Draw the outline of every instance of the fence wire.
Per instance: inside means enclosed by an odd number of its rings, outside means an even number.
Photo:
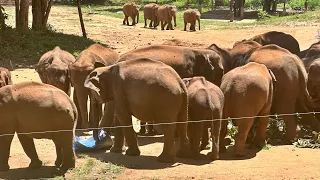
[[[200,120],[195,120],[183,122],[174,122],[166,123],[144,124],[139,126],[144,126],[155,125],[153,126],[162,125],[180,124],[189,123],[195,123],[206,122],[221,121],[236,120],[252,118],[259,118],[266,117],[270,118],[273,117],[277,119],[280,117],[285,116],[297,116],[302,115],[313,114],[315,117],[315,114],[320,114],[320,110],[319,112],[313,112],[298,113],[284,114],[276,114],[272,115],[256,116],[245,117],[225,118],[220,119]],[[7,136],[14,136],[15,134],[24,135],[36,134],[49,133],[66,132],[70,132],[74,131],[69,129],[67,130],[56,130],[48,131],[28,132],[19,132],[4,134],[0,134],[0,137]],[[105,129],[125,128],[129,128],[135,126],[133,125],[126,125],[122,126],[110,126],[94,128],[76,129],[74,130],[77,131],[87,131]]]

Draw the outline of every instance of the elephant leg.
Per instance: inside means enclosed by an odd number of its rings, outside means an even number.
[[[152,28],[153,26],[152,22],[153,23],[154,23],[153,20],[150,20],[150,22],[149,27]]]
[[[221,123],[220,137],[219,146],[219,152],[223,153],[226,152],[225,138],[227,134],[227,129],[228,121],[226,120],[222,120]]]
[[[106,103],[105,102],[104,112],[104,116],[103,114],[102,119],[100,123],[100,127],[107,127],[109,128],[104,128],[104,130],[110,134],[110,129],[113,125],[114,124],[115,108],[115,101],[110,101]]]
[[[74,90],[73,97],[73,101],[76,106],[78,112],[78,116],[76,128],[79,129],[80,129],[82,125],[81,126],[82,120],[82,118],[80,108],[77,97],[77,93],[75,89]]]
[[[164,30],[164,23],[161,19],[160,24],[161,22],[161,30]]]
[[[21,144],[24,150],[24,151],[31,160],[31,163],[29,164],[29,168],[40,168],[42,166],[42,162],[40,161],[36,151],[35,146],[33,139],[27,136],[28,135],[18,134],[18,137]]]
[[[148,19],[144,18],[144,24],[145,22],[144,28],[148,27],[147,26],[147,20]]]
[[[295,115],[285,115],[287,116],[283,116],[284,121],[286,126],[285,141],[286,141],[291,144],[291,142],[295,137],[297,133],[296,134],[297,124],[295,117]],[[292,102],[293,106],[290,106],[291,103],[287,104],[287,101],[286,103],[282,105],[280,110],[278,111],[280,115],[281,114],[290,114],[294,113],[295,109],[294,104],[296,103]]]
[[[190,157],[191,155],[191,147],[188,136],[187,135],[187,123],[178,123],[176,126],[177,131],[179,136],[179,148],[176,154],[177,157],[181,157],[183,158]],[[181,120],[178,122],[183,122],[183,120]]]
[[[10,148],[13,137],[14,136],[1,136],[0,139],[1,146],[0,147],[0,171],[6,171],[10,169],[8,162],[10,153]]]
[[[90,96],[90,112],[92,112],[92,119],[89,120],[89,123],[91,120],[91,127],[94,128],[93,131],[93,136],[96,141],[100,140],[99,139],[98,136],[99,128],[99,124],[102,114],[102,104],[99,103],[94,97]]]
[[[184,23],[184,31],[186,31],[187,22],[185,20]]]
[[[165,124],[167,125],[162,125],[164,132],[164,141],[163,150],[161,154],[157,157],[157,161],[167,163],[171,163],[175,161],[174,152],[174,135],[175,125],[173,124]]]
[[[192,158],[197,158],[200,154],[200,140],[203,133],[203,123],[198,122],[196,123],[190,123],[192,130],[191,136],[193,136],[192,138],[193,140],[191,144],[191,154]],[[189,124],[188,125],[189,127]]]
[[[200,151],[201,150],[207,149],[206,148],[209,144],[209,138],[208,127],[206,126],[205,125],[203,131],[201,139]]]
[[[127,20],[128,16],[125,15],[123,22],[123,25],[125,25]]]
[[[140,128],[139,134],[145,134],[146,130],[146,122],[141,122],[141,130]]]
[[[63,159],[62,147],[61,146],[57,140],[53,139],[54,145],[55,143],[56,151],[56,157],[57,155],[56,159],[55,164],[56,167],[60,167],[62,163]]]
[[[117,153],[123,153],[121,152],[125,151],[124,141],[124,137],[123,128],[118,128],[120,127],[116,128],[115,129],[114,142],[112,148],[111,146],[110,152]],[[120,124],[118,119],[116,116],[115,125],[116,126],[120,126]]]
[[[150,135],[154,135],[155,134],[155,130],[153,125],[151,125],[147,124],[148,132],[147,134]]]
[[[220,135],[222,122],[221,120],[217,120],[212,122],[211,130],[212,144],[212,154],[211,156],[212,160],[216,160],[220,158],[219,155],[220,141]]]
[[[267,117],[260,117],[258,121],[257,129],[256,131],[256,135],[254,140],[255,144],[257,147],[262,148],[267,144],[266,141],[266,132],[268,124],[268,122],[269,118]]]
[[[244,118],[246,119],[236,120],[236,122],[238,126],[238,132],[236,136],[235,145],[235,156],[240,157],[247,155],[247,153],[244,148],[247,136],[250,129],[253,124],[254,120],[253,118]]]
[[[53,140],[60,148],[60,158],[58,155],[59,148],[57,151],[57,160],[62,159],[62,163],[60,169],[65,170],[71,169],[75,167],[75,153],[73,147],[73,133],[71,132],[58,132],[53,135]],[[56,147],[57,149],[57,146]]]
[[[77,99],[79,104],[79,108],[81,116],[81,120],[82,120],[81,124],[81,128],[85,129],[89,127],[88,116],[88,111],[87,104],[89,91],[83,87],[79,87],[76,89],[78,89],[76,93]]]
[[[166,21],[165,20],[163,27],[164,25],[164,28],[167,26],[166,30],[168,30],[168,25],[167,27],[168,22]]]

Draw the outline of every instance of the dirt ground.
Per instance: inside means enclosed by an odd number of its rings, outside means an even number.
[[[154,137],[139,137],[139,141],[141,153],[141,157],[130,157],[123,155],[110,153],[109,151],[97,153],[90,153],[89,156],[94,157],[125,166],[125,170],[116,179],[235,179],[318,179],[320,176],[320,168],[319,164],[320,154],[320,150],[310,149],[300,149],[293,146],[273,146],[268,150],[261,150],[260,152],[252,151],[249,158],[243,159],[234,159],[231,154],[232,148],[217,161],[211,162],[204,155],[209,151],[202,151],[203,155],[200,160],[178,159],[176,163],[172,164],[156,163],[156,157],[161,153],[163,145],[161,136]],[[136,26],[122,26],[122,20],[105,16],[84,14],[85,23],[89,38],[98,40],[113,47],[117,52],[122,53],[140,46],[151,44],[158,44],[170,39],[176,38],[199,47],[204,47],[214,43],[226,48],[231,47],[235,41],[246,39],[258,34],[272,30],[282,31],[293,35],[299,42],[301,50],[308,48],[312,43],[316,42],[319,28],[319,24],[301,26],[279,27],[274,26],[266,27],[254,27],[245,29],[231,30],[216,30],[215,27],[208,27],[196,32],[184,32],[181,28],[171,31],[152,30],[143,28],[143,23],[140,23]],[[36,147],[40,158],[47,167],[31,171],[24,169],[29,165],[29,160],[23,151],[18,139],[14,138],[11,149],[11,154],[9,162],[11,170],[5,173],[0,173],[0,179],[41,178],[48,178],[53,177],[53,172],[52,168],[56,156],[54,145],[50,140],[35,140]],[[60,32],[81,35],[76,8],[65,8],[62,10],[54,6],[48,22]],[[17,69],[12,72],[13,83],[30,80],[41,81],[34,69]],[[84,160],[78,160],[77,165],[78,167]]]

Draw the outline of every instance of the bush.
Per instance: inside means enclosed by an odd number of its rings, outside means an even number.
[[[255,9],[262,8],[263,4],[263,0],[246,0],[245,5],[244,3],[245,8]]]
[[[259,11],[257,14],[258,16],[258,20],[260,20],[265,19],[270,17],[266,11],[260,10]]]

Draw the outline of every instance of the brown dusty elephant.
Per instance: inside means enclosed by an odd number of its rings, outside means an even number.
[[[53,140],[56,148],[57,157],[55,163],[55,165],[63,170],[75,167],[75,156],[73,148],[74,134],[74,130],[78,115],[76,107],[68,95],[61,90],[51,85],[34,82],[22,82],[0,88],[0,112],[1,116],[0,125],[0,134],[12,134],[17,133],[20,142],[26,154],[32,160],[28,168],[37,168],[41,167],[42,163],[39,159],[34,145],[33,138],[38,139],[44,138]],[[10,147],[13,138],[13,134],[6,136],[0,136],[0,171],[5,171],[9,169],[8,160],[9,159]],[[20,134],[18,133],[41,132],[46,132],[46,133]],[[56,131],[59,130],[63,130],[65,131],[53,132],[47,132],[50,131]]]
[[[224,119],[229,118],[249,117],[258,116],[265,116],[270,114],[273,97],[274,87],[276,80],[274,75],[270,69],[269,71],[265,65],[253,62],[251,62],[243,66],[238,67],[225,74],[222,80],[222,83],[220,87],[225,97],[225,103],[223,117]],[[238,132],[235,141],[235,156],[243,156],[247,154],[245,151],[244,147],[247,137],[249,131],[254,122],[254,118],[245,118],[241,119],[235,119],[235,122],[238,127]],[[258,124],[255,140],[256,144],[262,147],[266,144],[266,130],[268,123],[268,117],[259,117]],[[223,139],[225,139],[228,121],[223,121],[221,129],[221,148],[225,148]]]
[[[116,104],[116,114],[119,124],[123,126],[127,126],[132,125],[132,115],[143,121],[158,123],[166,123],[183,122],[176,124],[168,124],[162,125],[164,132],[164,144],[163,151],[157,160],[161,162],[173,162],[175,157],[174,146],[174,131],[176,126],[179,134],[180,145],[178,150],[176,156],[181,157],[190,157],[190,144],[187,135],[188,105],[188,97],[187,90],[183,82],[173,68],[161,62],[144,58],[139,58],[133,60],[116,63],[115,65],[99,68],[90,73],[85,82],[85,86],[90,89],[92,93],[99,102],[104,103],[110,101],[115,100]],[[124,129],[126,142],[129,148],[126,151],[126,155],[133,156],[138,156],[140,153],[135,133],[132,127]],[[120,147],[116,147],[116,141],[112,148],[113,152],[121,152],[122,148],[123,142],[120,143]]]
[[[97,102],[92,98],[90,96],[90,120],[88,123],[88,115],[87,102],[89,94],[89,90],[84,87],[84,81],[91,71],[98,67],[111,65],[115,63],[119,58],[119,54],[111,49],[110,48],[106,48],[99,44],[94,44],[89,47],[81,52],[75,63],[71,64],[69,67],[71,82],[74,88],[74,95],[76,96],[78,103],[77,108],[82,121],[78,123],[77,128],[88,128],[90,121],[90,126],[97,128],[99,123],[100,118],[102,114],[102,105]],[[94,131],[98,132],[97,130]]]
[[[255,62],[263,64],[267,66],[274,74],[277,80],[276,85],[276,91],[275,93],[271,111],[272,113],[283,114],[293,114],[297,112],[308,112],[308,107],[320,107],[318,103],[310,97],[306,87],[307,81],[307,74],[302,62],[299,57],[291,53],[287,50],[279,46],[272,44],[274,45],[268,45],[257,48],[249,52],[244,60],[244,63],[251,62]],[[296,135],[297,123],[294,115],[281,116],[285,120],[286,128],[285,140],[289,142],[294,139]],[[320,130],[320,123],[311,115],[304,115],[302,123],[308,122],[312,128],[316,130]]]
[[[184,13],[183,17],[184,19],[184,31],[186,31],[187,22],[188,23],[192,24],[190,26],[190,31],[196,31],[195,27],[196,21],[198,21],[199,31],[200,29],[200,16],[201,16],[200,12],[196,9],[187,9]]]
[[[211,44],[210,46],[205,49],[211,50],[217,53],[221,57],[224,71],[224,75],[225,74],[231,70],[232,60],[232,58],[230,52],[231,49],[227,48],[222,48],[215,44]]]
[[[214,160],[219,159],[219,143],[221,123],[222,115],[224,104],[224,96],[222,92],[219,87],[206,80],[205,78],[201,76],[190,78],[184,78],[183,80],[187,86],[189,102],[188,110],[189,114],[189,121],[210,120],[215,120],[211,122],[198,122],[188,123],[188,136],[190,141],[191,147],[191,155],[195,158],[199,156],[201,150],[200,147],[200,143],[203,133],[208,133],[207,129],[205,129],[206,124],[211,124],[212,150],[211,158]],[[207,143],[206,141],[201,143]],[[201,140],[204,141],[204,139]]]
[[[11,75],[10,71],[6,68],[2,67],[0,67],[0,87],[6,86],[7,85],[11,85],[12,83]]]
[[[158,20],[161,26],[161,30],[164,30],[165,26],[167,25],[166,31],[167,30],[174,30],[173,26],[172,25],[172,17],[174,21],[174,25],[176,28],[176,10],[177,12],[176,6],[172,5],[164,4],[166,5],[161,5],[158,9],[157,13],[158,15]]]
[[[300,58],[311,57],[320,53],[320,41],[318,42],[313,44],[307,49],[300,52],[299,56]]]
[[[299,55],[300,51],[299,43],[298,42],[294,37],[289,34],[284,33],[282,32],[274,31],[270,31],[259,35],[257,35],[249,39],[250,40],[255,41],[262,45],[275,44],[290,51],[290,52],[294,54]]]
[[[211,50],[205,49],[200,49],[185,47],[176,46],[156,45],[151,45],[149,46],[141,47],[121,55],[119,62],[128,61],[139,58],[146,58],[155,60],[160,61],[170,66],[178,73],[181,78],[184,78],[196,76],[203,76],[209,81],[219,86],[220,85],[223,74],[222,58],[215,52]],[[116,142],[123,142],[123,136],[121,128],[115,128],[115,146],[119,146],[115,149],[117,150],[122,147],[122,144]],[[105,126],[112,126],[114,116],[112,115],[104,115],[101,123]],[[109,102],[106,111],[110,112],[114,112],[114,102]]]
[[[311,57],[303,58],[302,60],[308,74],[307,88],[309,93],[310,93],[310,96],[314,98],[320,99],[320,53],[317,55],[315,55]]]
[[[154,3],[150,3],[150,4],[145,5],[143,10],[144,12],[144,20],[145,24],[144,26],[146,29],[147,25],[147,20],[151,20],[150,21],[149,27],[151,28],[151,27],[155,28],[157,27],[159,23],[158,21],[157,12],[159,7],[160,6]]]
[[[76,61],[73,55],[68,52],[61,49],[57,45],[54,49],[49,51],[42,55],[35,69],[39,76],[42,82],[48,84],[52,85],[62,90],[70,96],[71,92],[71,83],[70,83],[68,66]]]
[[[129,22],[128,18],[131,17],[133,21],[132,23],[132,27],[133,26],[139,22],[139,6],[137,5],[133,2],[128,2],[123,5],[123,10],[124,16],[125,16],[123,21],[123,25],[125,25],[125,24],[129,26]],[[136,23],[135,18],[137,18],[137,22]]]

